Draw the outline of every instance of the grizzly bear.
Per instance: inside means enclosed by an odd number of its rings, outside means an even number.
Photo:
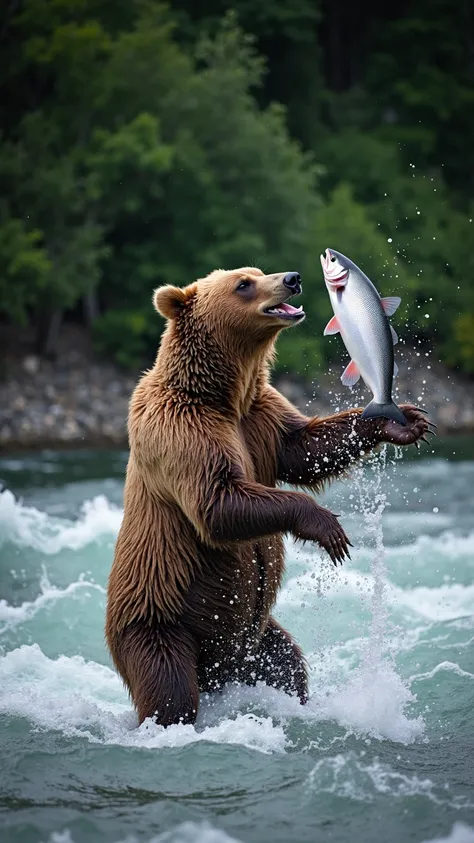
[[[342,563],[350,544],[338,518],[307,493],[278,488],[283,483],[316,491],[382,442],[416,443],[429,427],[420,410],[405,404],[406,427],[381,419],[361,420],[359,408],[322,418],[305,417],[268,382],[277,334],[303,320],[304,311],[289,304],[289,298],[301,292],[300,276],[295,271],[265,275],[257,268],[243,268],[232,271],[216,271],[183,289],[165,285],[154,292],[154,306],[167,320],[154,367],[142,376],[131,398],[128,423],[130,452],[124,495],[124,514],[108,585],[106,636],[112,658],[131,695],[140,722],[151,716],[161,725],[195,722],[201,692],[221,689],[226,682],[265,683],[308,701],[307,668],[300,648],[271,615],[284,570],[284,534],[316,543],[327,551],[334,564]]]

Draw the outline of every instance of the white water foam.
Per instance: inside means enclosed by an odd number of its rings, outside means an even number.
[[[387,739],[406,744],[411,743],[424,734],[424,723],[422,717],[409,717],[406,713],[407,706],[416,701],[416,697],[409,689],[388,659],[382,659],[372,665],[368,662],[369,647],[360,667],[356,668],[353,675],[345,684],[336,688],[320,700],[320,710],[323,718],[336,720],[342,726],[358,735],[369,735],[379,740]]]
[[[82,575],[78,580],[68,584],[65,588],[61,589],[51,584],[44,568],[40,583],[40,593],[33,601],[25,601],[17,606],[13,606],[3,599],[0,600],[0,635],[9,629],[30,620],[40,611],[46,607],[54,604],[61,600],[69,598],[79,592],[84,590],[88,591],[93,590],[105,594],[105,589],[97,583],[88,580]]]
[[[152,749],[181,746],[200,741],[239,744],[263,752],[284,752],[290,745],[285,729],[288,721],[296,718],[310,722],[334,721],[349,733],[381,739],[387,738],[407,744],[419,737],[423,730],[422,720],[405,717],[404,708],[413,698],[392,668],[383,663],[372,678],[362,669],[342,685],[320,684],[304,708],[297,699],[261,684],[254,688],[230,685],[222,694],[209,698],[203,695],[197,726],[178,725],[165,729],[148,720],[138,728],[135,714],[117,674],[109,667],[79,656],[48,658],[37,644],[22,646],[5,654],[0,660],[0,712],[27,718],[41,729],[58,730],[70,737],[81,737],[91,742]]]
[[[186,822],[173,829],[171,829],[149,839],[146,843],[241,843],[235,838],[230,836],[225,832],[216,828],[205,822],[201,823]],[[46,843],[74,843],[74,839],[70,831],[66,830],[59,832],[53,832]],[[118,843],[138,843],[137,837],[130,836],[117,842]]]
[[[398,557],[403,556],[429,558],[435,556],[445,559],[454,560],[465,557],[471,564],[474,559],[474,532],[464,536],[457,535],[451,531],[447,530],[436,537],[425,535],[418,536],[414,542],[394,548]]]
[[[229,836],[226,832],[215,828],[207,823],[200,823],[186,822],[175,828],[148,839],[145,843],[240,843],[237,839]],[[474,828],[461,822],[454,824],[448,836],[433,838],[423,841],[423,843],[474,843]],[[45,843],[74,843],[74,839],[69,830],[58,832],[53,832]],[[116,843],[138,843],[137,838],[132,836],[121,840]],[[349,798],[356,798],[349,794]]]
[[[150,720],[137,727],[136,716],[128,700],[127,695],[116,673],[110,668],[92,661],[87,661],[80,656],[51,659],[44,655],[37,644],[20,647],[7,653],[0,661],[0,712],[26,718],[42,729],[58,730],[67,736],[84,738],[91,742],[152,749],[177,747],[201,741],[216,743],[237,744],[266,753],[284,751],[287,741],[282,725],[273,723],[270,716],[257,716],[251,713],[239,713],[235,716],[226,716],[215,725],[197,729],[190,725],[176,725],[165,729]]]
[[[474,828],[462,822],[459,822],[454,824],[448,836],[439,837],[423,841],[423,843],[474,843]]]
[[[386,501],[380,491],[381,470],[371,484],[361,472],[357,481],[367,529],[375,541],[371,574],[363,574],[352,568],[342,571],[321,565],[319,554],[297,549],[308,570],[303,576],[290,579],[283,590],[277,608],[298,605],[311,591],[326,600],[351,595],[371,605],[372,620],[369,638],[351,639],[352,652],[343,655],[341,645],[323,646],[311,659],[318,681],[308,705],[303,708],[294,700],[271,689],[243,689],[239,704],[232,689],[229,696],[223,695],[222,723],[211,722],[207,735],[188,726],[169,729],[171,743],[152,723],[132,733],[134,714],[115,674],[103,665],[62,657],[52,662],[37,648],[20,648],[7,655],[11,667],[17,659],[18,672],[31,673],[31,681],[19,675],[19,693],[15,693],[13,677],[8,693],[9,703],[4,709],[33,719],[43,728],[59,728],[69,734],[79,734],[91,740],[141,746],[164,746],[204,739],[242,743],[264,751],[285,751],[286,740],[283,728],[269,719],[307,718],[318,721],[333,720],[351,733],[408,743],[423,735],[423,721],[419,718],[408,718],[407,707],[416,699],[398,674],[390,654],[394,649],[394,637],[387,636],[388,611],[393,607],[408,609],[412,616],[432,621],[459,619],[474,613],[474,585],[446,584],[437,588],[419,587],[404,590],[390,582],[385,571],[391,553],[400,553],[400,548],[385,550],[382,539],[382,516]],[[85,504],[79,519],[74,522],[58,519],[16,502],[9,491],[0,494],[0,532],[5,540],[49,554],[55,554],[64,549],[79,549],[106,536],[116,535],[123,513],[101,496]],[[44,575],[37,599],[16,606],[0,601],[1,631],[30,619],[47,604],[70,598],[82,588],[104,591],[102,587],[82,577],[62,589],[51,585]],[[474,547],[474,535],[461,540],[446,534],[435,539],[426,538],[427,548],[435,545],[447,551],[456,540],[456,553],[467,554]],[[229,715],[229,705],[234,713],[236,704],[244,708],[263,708],[268,717],[237,713],[238,724]],[[58,703],[58,694],[72,687],[75,691]],[[104,683],[112,691],[103,700],[101,688]],[[319,668],[326,662],[326,673]],[[203,717],[209,717],[203,705]]]
[[[465,557],[469,563],[474,563],[474,532],[470,532],[465,535],[458,535],[450,530],[446,530],[436,536],[421,534],[413,541],[405,544],[387,545],[384,549],[387,562],[395,558],[405,557],[429,559],[436,555],[444,559],[455,560]],[[315,555],[319,556],[318,552],[305,550],[296,540],[288,539],[288,546],[292,551],[293,555],[297,554],[302,559],[314,560]],[[361,548],[354,551],[356,555],[360,553],[367,555],[367,549]],[[402,517],[405,524],[405,515],[394,514],[393,518],[398,520]],[[420,513],[416,513],[416,524],[420,524],[419,517]],[[355,474],[354,481],[359,478]],[[382,514],[387,517],[382,509]]]
[[[124,512],[112,503],[102,494],[83,504],[80,517],[75,521],[52,517],[47,513],[17,501],[8,489],[0,493],[0,546],[8,541],[19,547],[29,547],[42,553],[53,555],[65,549],[78,550],[103,538],[117,535]],[[421,535],[413,542],[383,549],[389,562],[392,556],[424,557],[438,556],[450,559],[466,558],[470,562],[474,562],[474,531],[463,537],[450,531],[446,531],[437,536]],[[287,545],[290,552],[314,566],[316,556],[321,571],[320,554],[306,551],[297,543],[289,538]],[[353,477],[362,490],[367,485],[365,475],[361,472]],[[363,505],[367,509],[377,492],[373,484],[368,489],[369,496]],[[421,516],[433,516],[429,513],[416,513],[417,524]],[[335,575],[333,582],[337,583],[341,579]],[[370,575],[356,575],[367,577],[370,582]]]
[[[411,682],[422,680],[431,679],[439,673],[442,672],[448,672],[456,674],[458,676],[466,678],[474,679],[474,673],[472,673],[462,669],[457,663],[447,661],[437,664],[432,670],[426,672],[413,675],[410,679]]]
[[[336,570],[322,563],[319,553],[307,552],[290,539],[287,544],[290,556],[297,556],[306,567],[306,573],[290,579],[283,588],[278,601],[279,605],[300,605],[305,594],[317,591],[320,596],[331,598],[352,594],[361,597],[373,594],[376,587],[383,590],[386,603],[407,608],[413,613],[434,621],[446,621],[474,614],[474,585],[448,584],[433,588],[424,586],[401,588],[393,584],[382,570],[375,579],[374,573],[363,573],[352,567]],[[122,520],[122,511],[103,496],[98,496],[83,504],[81,516],[74,522],[52,517],[45,513],[17,502],[8,490],[0,493],[0,544],[10,542],[20,548],[29,547],[44,554],[53,555],[63,550],[77,550],[102,539],[116,536]],[[438,537],[420,536],[413,544],[384,549],[388,565],[393,556],[427,557],[436,554],[449,558],[465,558],[469,561],[474,560],[474,532],[463,538],[447,532]],[[356,551],[353,555],[355,563],[361,551]],[[2,604],[6,613],[8,604]],[[12,618],[16,607],[12,607]]]
[[[102,539],[107,536],[116,536],[122,520],[122,511],[110,503],[105,496],[100,495],[83,504],[80,518],[73,522],[63,519],[55,519],[45,513],[16,501],[11,492],[7,490],[0,494],[0,545],[9,542],[20,548],[28,547],[48,555],[54,555],[65,549],[77,550]]]
[[[471,617],[474,613],[474,585],[464,585],[457,583],[431,588],[419,586],[412,589],[398,590],[397,598],[391,601],[400,603],[415,613],[429,620],[437,622],[442,621],[450,621],[465,617]]]
[[[392,607],[409,609],[411,615],[417,615],[431,621],[448,621],[474,615],[474,585],[463,585],[459,583],[445,584],[437,587],[417,586],[410,588],[400,588],[393,583],[383,574],[384,601]],[[357,596],[364,599],[373,594],[377,584],[380,588],[380,577],[377,583],[374,575],[361,572],[355,568],[338,570],[322,567],[318,556],[307,554],[305,561],[309,569],[304,574],[291,578],[283,588],[278,601],[279,605],[299,606],[310,593],[329,599]],[[474,535],[470,552],[474,554]],[[355,562],[358,554],[354,554]]]
[[[346,754],[321,758],[314,766],[306,781],[306,789],[308,793],[325,792],[356,801],[372,802],[381,794],[389,794],[393,798],[402,798],[418,796],[424,796],[434,803],[441,804],[445,801],[436,795],[434,783],[429,779],[421,779],[416,776],[408,776],[393,770],[390,766],[375,759],[367,763],[363,761],[364,752],[358,757],[353,751]]]
[[[285,724],[290,718],[315,723],[333,721],[344,730],[344,739],[350,735],[381,740],[388,739],[405,745],[411,743],[423,735],[424,727],[422,718],[409,718],[405,712],[406,706],[414,701],[414,697],[393,668],[385,662],[370,676],[365,668],[351,671],[349,678],[341,682],[340,673],[336,682],[318,681],[312,690],[309,702],[305,706],[301,706],[298,699],[259,683],[256,688],[229,686],[224,692],[203,715],[207,722],[213,722],[229,710],[244,709],[263,710],[275,720]],[[330,672],[336,676],[337,666],[332,663]]]

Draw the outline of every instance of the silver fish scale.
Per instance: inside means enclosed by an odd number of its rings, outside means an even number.
[[[393,342],[388,321],[382,306],[379,294],[370,281],[359,272],[351,269],[346,287],[342,290],[336,291],[330,290],[329,293],[334,312],[338,319],[341,335],[352,360],[357,364],[363,379],[372,392],[376,401],[382,404],[390,402],[393,378],[394,360]]]

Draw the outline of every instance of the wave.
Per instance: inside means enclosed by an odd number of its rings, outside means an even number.
[[[432,670],[422,673],[416,674],[410,677],[410,682],[431,679],[439,673],[442,672],[450,672],[461,677],[474,679],[474,674],[463,669],[456,663],[445,661],[435,666]]]
[[[424,735],[423,718],[407,716],[407,711],[416,700],[411,688],[412,683],[431,679],[442,670],[464,678],[473,678],[471,674],[452,661],[443,661],[430,670],[410,676],[406,683],[399,675],[392,661],[379,653],[373,659],[371,638],[351,638],[343,643],[330,643],[308,654],[312,692],[308,705],[304,707],[287,695],[262,685],[255,689],[230,687],[221,695],[217,695],[211,705],[204,702],[200,716],[201,725],[211,727],[204,736],[190,727],[177,727],[170,742],[152,726],[129,735],[136,724],[128,699],[115,672],[106,665],[84,660],[81,656],[46,658],[38,645],[24,645],[7,653],[0,661],[0,674],[3,678],[0,703],[3,711],[27,717],[45,728],[60,728],[67,734],[79,734],[91,740],[131,745],[170,746],[205,739],[241,743],[266,751],[283,751],[287,745],[284,733],[275,729],[268,716],[280,723],[293,718],[335,722],[349,733],[410,744]],[[62,600],[70,600],[83,589],[104,593],[103,587],[82,577],[62,589],[52,586],[44,572],[40,596],[13,607],[3,600],[0,604],[1,633],[31,619],[46,606]],[[431,626],[423,625],[391,635],[387,642],[387,650],[393,653],[414,649],[424,643],[454,650],[470,641],[445,645],[446,635],[437,636],[441,641],[423,637]],[[228,713],[262,711],[267,715],[266,720],[241,719],[239,729]]]
[[[466,535],[459,535],[450,530],[446,530],[436,536],[420,534],[414,541],[404,544],[398,543],[394,545],[387,544],[384,548],[388,565],[393,560],[407,557],[425,559],[429,556],[435,555],[449,560],[462,558],[466,558],[471,564],[474,557],[474,530]],[[321,552],[315,548],[310,550],[306,549],[293,539],[289,539],[288,544],[293,556],[297,555],[301,559],[314,561],[315,555],[322,556]],[[366,546],[358,546],[350,553],[355,558],[369,559],[373,553],[373,549]],[[405,525],[405,514],[399,513],[396,517],[403,520]],[[417,513],[417,519],[424,515],[424,513]]]
[[[348,734],[368,736],[381,740],[388,739],[407,745],[422,736],[425,727],[421,718],[409,718],[404,710],[415,698],[389,663],[384,661],[372,668],[365,666],[356,669],[347,681],[320,683],[306,706],[301,706],[298,700],[260,683],[256,688],[229,686],[223,693],[209,697],[203,694],[197,726],[178,725],[165,729],[148,720],[137,728],[136,716],[118,676],[109,666],[86,660],[81,656],[48,658],[37,644],[24,645],[5,654],[0,660],[0,713],[27,718],[40,728],[60,731],[67,736],[84,738],[91,742],[153,749],[182,746],[200,741],[240,745],[266,753],[281,753],[292,747],[284,727],[293,719],[316,722],[333,721]]]
[[[80,656],[47,659],[38,645],[22,646],[6,654],[0,662],[0,673],[4,677],[0,705],[4,712],[26,717],[44,729],[61,729],[66,735],[79,735],[91,741],[152,748],[183,745],[202,740],[246,745],[263,752],[283,752],[290,747],[284,727],[286,720],[294,718],[336,722],[347,733],[408,744],[424,736],[424,719],[406,714],[417,699],[380,648],[373,656],[370,639],[360,637],[338,646],[322,644],[310,660],[315,685],[310,702],[304,708],[287,695],[266,687],[229,689],[211,705],[203,702],[198,728],[180,725],[165,731],[151,722],[136,729],[135,716],[117,675],[106,665],[86,661]],[[4,541],[52,555],[66,549],[76,550],[117,533],[123,513],[102,495],[85,503],[77,521],[55,518],[18,502],[9,491],[0,494],[0,534]],[[355,597],[368,608],[377,583],[374,576],[349,567],[341,571],[322,563],[318,551],[309,552],[289,541],[290,556],[296,568],[304,566],[307,572],[287,580],[278,600],[278,612],[325,598],[324,603],[331,612],[331,598]],[[432,623],[453,621],[474,615],[474,586],[447,582],[437,587],[402,588],[384,579],[384,600],[388,606],[404,611],[408,618]],[[62,589],[53,585],[43,571],[39,596],[16,607],[0,600],[0,633],[31,619],[47,605],[71,599],[84,588],[104,593],[104,588],[83,575]],[[473,554],[474,534],[463,538],[446,533],[436,538],[422,537],[410,546],[387,549],[387,568],[392,554],[420,552],[421,545],[447,553],[455,541],[457,555]],[[398,632],[383,645],[392,652],[403,648]],[[353,564],[368,557],[368,551],[358,550]],[[409,681],[430,677],[420,674]]]
[[[55,555],[66,549],[78,550],[88,545],[116,535],[122,521],[122,511],[102,495],[85,502],[79,518],[75,521],[51,517],[46,513],[17,502],[9,490],[0,494],[0,544],[8,542],[18,547],[28,547],[47,555]],[[359,598],[372,595],[375,583],[373,575],[356,570],[357,563],[368,559],[368,549],[355,549],[353,567],[335,571],[316,549],[309,552],[290,539],[288,546],[289,554],[298,566],[304,565],[307,572],[288,580],[279,596],[279,605],[298,605],[311,594],[328,598],[355,595]],[[385,598],[392,607],[405,608],[413,615],[432,621],[448,621],[474,614],[474,584],[446,583],[437,587],[421,586],[403,588],[386,579],[385,586]],[[386,550],[387,566],[401,557],[423,558],[438,555],[444,559],[465,559],[470,563],[474,555],[474,533],[464,536],[457,536],[450,532],[446,532],[437,537],[420,536],[414,543]],[[3,601],[0,608],[0,618],[9,613],[10,619],[35,610],[34,604],[11,608]],[[53,595],[51,588],[48,593],[44,592],[37,599],[46,601],[60,597],[59,592]],[[71,589],[85,587],[83,583],[79,585],[70,584]]]
[[[61,600],[69,598],[82,590],[95,590],[105,595],[105,589],[100,585],[92,581],[85,579],[84,575],[80,576],[78,580],[70,583],[64,588],[58,588],[50,583],[45,568],[43,572],[40,582],[40,593],[33,601],[25,601],[17,606],[11,605],[4,599],[0,599],[0,634],[20,624],[31,620],[41,610]]]
[[[450,531],[445,531],[436,537],[424,535],[418,536],[416,540],[409,544],[403,544],[394,548],[387,547],[388,554],[396,552],[397,557],[420,555],[425,558],[427,554],[434,554],[448,560],[457,559],[460,557],[467,557],[469,561],[472,561],[474,550],[474,531],[465,536],[460,536]],[[404,520],[405,516],[400,516]]]
[[[146,843],[241,843],[235,838],[230,836],[225,832],[214,827],[208,823],[185,822],[175,828],[163,832],[156,836],[151,837]],[[70,831],[66,830],[59,832],[53,832],[46,843],[74,843],[74,839]],[[133,836],[128,836],[125,840],[117,841],[117,843],[138,843],[138,839]]]
[[[284,586],[279,597],[279,605],[299,606],[309,596],[331,598],[357,595],[360,599],[373,595],[376,580],[372,574],[362,572],[354,568],[337,569],[321,566],[313,555],[307,554],[306,564],[307,570],[303,574],[290,578]],[[409,609],[412,614],[420,616],[430,621],[449,621],[474,614],[474,585],[463,585],[459,583],[446,584],[437,587],[419,586],[412,588],[401,588],[385,578],[384,583],[384,597],[391,606]],[[387,565],[390,566],[390,556],[388,551]],[[471,540],[474,549],[474,534]]]
[[[431,779],[421,779],[416,776],[408,776],[395,771],[388,764],[383,764],[376,759],[370,763],[365,763],[353,752],[322,758],[315,764],[305,783],[306,792],[324,792],[358,801],[371,802],[380,794],[390,793],[390,797],[399,798],[418,796],[424,796],[439,805],[440,801],[435,793],[435,787]]]
[[[371,666],[369,661],[363,662],[361,666],[355,669],[346,683],[326,690],[325,697],[320,700],[320,709],[321,719],[335,720],[342,726],[357,736],[369,735],[379,740],[387,739],[408,745],[424,735],[425,725],[422,716],[410,718],[406,715],[406,708],[412,703],[416,702],[416,697],[401,678],[389,660],[380,660]]]
[[[424,586],[419,586],[412,589],[396,589],[391,601],[393,605],[398,604],[410,609],[414,613],[434,622],[445,621],[450,621],[465,617],[471,617],[474,613],[474,585],[464,585],[457,583],[431,588]]]
[[[469,826],[461,822],[459,822],[454,824],[448,836],[434,838],[432,839],[423,841],[423,843],[474,843],[474,827]]]
[[[19,547],[28,547],[43,553],[53,555],[65,549],[78,550],[106,536],[117,536],[124,512],[101,494],[83,503],[80,516],[76,521],[52,517],[47,513],[16,500],[8,489],[0,493],[0,544],[9,542]],[[386,547],[388,559],[392,556],[424,556],[428,553],[438,555],[448,559],[467,557],[472,560],[474,553],[474,531],[464,537],[446,530],[438,536],[421,535],[412,543]],[[418,524],[425,519],[427,524],[440,523],[440,514],[419,512],[402,514],[388,513],[385,517],[392,521],[402,518],[404,525],[410,517]],[[289,539],[288,545],[293,554],[304,555],[314,558],[314,552],[306,553],[299,544]],[[355,555],[367,555],[367,549],[356,548]]]
[[[282,725],[274,725],[270,717],[260,717],[250,713],[239,713],[234,717],[226,717],[215,725],[206,726],[199,730],[190,725],[181,724],[164,729],[150,720],[137,727],[137,719],[118,676],[110,667],[77,656],[52,659],[45,656],[37,644],[22,646],[7,653],[0,661],[0,712],[27,718],[43,729],[60,731],[68,737],[82,737],[90,742],[152,749],[180,747],[201,741],[230,744],[238,744],[267,753],[284,751],[287,741]]]
[[[51,517],[46,513],[17,501],[11,492],[7,490],[0,494],[0,545],[10,543],[20,548],[28,547],[47,555],[54,555],[65,549],[78,550],[107,536],[115,536],[119,530],[123,515],[121,509],[111,504],[105,496],[100,495],[82,505],[80,517],[75,521]]]
[[[237,839],[205,822],[200,823],[186,822],[178,826],[148,839],[143,843],[241,843]],[[446,836],[424,840],[423,843],[474,843],[474,828],[462,822],[458,822],[453,825],[450,833]],[[75,843],[74,838],[69,829],[58,832],[53,832],[45,843]],[[408,791],[405,795],[418,795],[417,788],[417,780],[406,777],[398,777],[398,781],[402,791],[406,786]],[[138,843],[138,838],[129,835],[126,839],[116,841],[116,843]],[[397,774],[385,773],[381,772],[381,781],[394,778],[397,782]],[[338,761],[333,767],[335,774],[341,765]],[[423,782],[421,782],[422,792],[426,795]],[[349,798],[358,798],[350,792]],[[380,774],[376,777],[380,779]]]
[[[402,773],[395,770],[389,765],[376,758],[368,762],[363,761],[364,753],[359,755],[351,751],[345,754],[339,754],[318,760],[305,781],[305,791],[308,798],[314,793],[324,792],[360,802],[373,802],[381,795],[389,795],[394,799],[405,799],[413,797],[424,797],[436,805],[457,808],[472,808],[472,804],[451,794],[448,787],[436,786],[430,779]]]

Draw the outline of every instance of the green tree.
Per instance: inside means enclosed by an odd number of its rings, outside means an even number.
[[[2,319],[38,327],[41,349],[52,352],[61,319],[86,313],[101,349],[132,366],[153,355],[161,326],[150,306],[151,289],[162,281],[183,284],[215,267],[254,263],[264,268],[300,269],[304,277],[307,320],[297,332],[284,334],[278,347],[280,369],[314,372],[336,348],[321,335],[330,310],[318,256],[330,244],[358,262],[382,291],[402,294],[405,338],[427,341],[448,364],[473,372],[474,360],[469,332],[474,312],[472,285],[472,156],[473,112],[471,4],[465,0],[452,7],[444,0],[417,0],[408,8],[358,6],[325,0],[205,0],[200,4],[177,0],[170,8],[157,0],[27,0],[6,6],[0,36],[5,60],[0,69],[2,135],[0,139],[0,280]]]
[[[261,83],[262,64],[251,42],[230,18],[225,19],[215,39],[204,38],[196,47],[195,67],[189,66],[168,90],[166,97],[154,100],[156,118],[142,114],[133,123],[110,135],[96,137],[107,144],[99,155],[88,159],[95,177],[104,185],[104,172],[110,175],[109,189],[100,188],[100,204],[115,209],[110,256],[104,268],[103,296],[108,305],[126,307],[134,321],[133,340],[136,351],[147,343],[156,347],[156,317],[149,306],[151,286],[163,281],[181,284],[208,272],[211,267],[255,263],[264,267],[294,265],[304,249],[314,212],[319,202],[315,189],[316,171],[311,161],[289,137],[281,106],[260,111],[250,91]],[[110,349],[122,347],[124,317],[106,315],[96,329]],[[137,27],[134,38],[127,37],[129,60],[133,62],[133,49],[141,53],[141,27]],[[144,156],[140,146],[146,136],[149,142]],[[142,343],[136,334],[140,324]],[[141,130],[139,143],[136,128]]]
[[[37,304],[39,296],[46,286],[51,266],[44,249],[41,245],[42,235],[40,231],[34,230],[26,231],[22,220],[9,217],[5,212],[0,227],[0,313],[19,325],[27,324],[28,308]]]

